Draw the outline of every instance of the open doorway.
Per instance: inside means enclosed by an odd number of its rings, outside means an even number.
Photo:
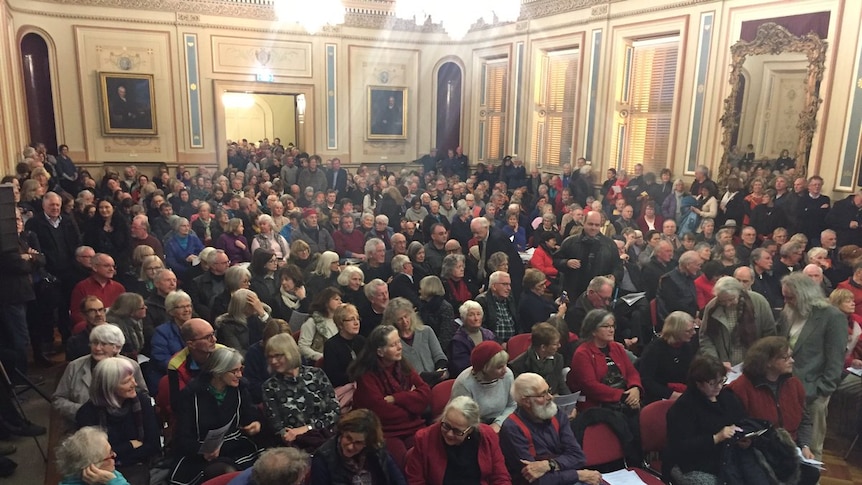
[[[297,95],[291,94],[268,94],[237,92],[227,92],[222,95],[222,101],[225,107],[225,126],[227,139],[234,140],[240,140],[244,138],[255,143],[265,138],[271,141],[275,138],[279,138],[283,145],[296,144],[298,139]]]
[[[216,148],[220,167],[224,168],[227,163],[227,140],[240,140],[244,138],[255,143],[264,138],[280,138],[283,145],[292,143],[309,153],[314,153],[315,149],[314,136],[315,126],[313,85],[220,81],[214,81],[214,85],[217,141]]]

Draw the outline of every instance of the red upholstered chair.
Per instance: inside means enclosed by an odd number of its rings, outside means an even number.
[[[509,340],[507,346],[507,351],[509,355],[509,360],[510,362],[525,352],[531,346],[531,334],[527,333],[528,334],[520,334],[516,335]]]
[[[657,300],[655,298],[651,300],[649,305],[650,309],[650,314],[653,331],[656,337],[660,336],[660,332],[657,331],[659,324],[657,308]]]
[[[661,400],[649,404],[642,409],[640,415],[641,448],[645,456],[645,464],[648,470],[662,477],[662,464],[660,454],[667,445],[666,416],[668,411],[675,401],[671,400]]]
[[[621,461],[625,467],[625,460],[623,446],[614,432],[606,423],[599,423],[587,427],[585,431],[582,446],[584,452],[586,456],[586,461],[585,468],[594,468],[600,465]],[[648,485],[662,485],[662,481],[644,470],[637,468],[632,468],[628,467],[627,470],[634,471],[642,481]]]
[[[235,477],[241,473],[241,471],[234,471],[236,472],[227,473],[216,477],[206,481],[201,485],[225,485],[231,481]]]
[[[431,389],[431,412],[434,419],[442,415],[444,408],[451,398],[451,394],[455,379],[449,379],[440,382]]]

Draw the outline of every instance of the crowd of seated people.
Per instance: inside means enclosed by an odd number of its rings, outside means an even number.
[[[49,365],[55,329],[62,338],[70,361],[53,400],[69,428],[102,425],[116,455],[115,466],[70,470],[68,480],[108,479],[141,482],[140,467],[168,457],[170,483],[191,485],[227,471],[249,469],[267,446],[291,446],[314,454],[313,483],[346,483],[358,474],[365,483],[446,482],[457,469],[486,483],[598,483],[599,473],[585,469],[578,430],[599,416],[614,420],[637,438],[641,407],[667,399],[693,408],[670,415],[688,419],[704,401],[725,401],[721,378],[740,365],[756,390],[783,391],[778,383],[792,382],[795,399],[803,397],[798,423],[782,423],[807,457],[821,457],[830,397],[835,393],[862,396],[862,380],[843,369],[862,369],[862,227],[862,192],[834,203],[822,193],[821,177],[797,178],[795,167],[735,169],[721,189],[702,165],[689,185],[666,169],[658,174],[610,169],[602,183],[583,158],[554,175],[528,171],[516,157],[466,173],[451,168],[471,166],[460,147],[445,158],[433,152],[394,174],[383,165],[348,172],[337,158],[329,160],[266,141],[229,143],[228,167],[221,171],[161,166],[151,175],[130,166],[95,178],[85,170],[59,168],[74,162],[49,156],[43,146],[27,150],[18,174],[2,179],[13,186],[19,209],[19,253],[7,255],[0,282],[7,289],[0,313],[9,360],[26,376],[28,364]],[[695,429],[675,421],[668,429],[680,481],[715,472],[714,462],[686,462]],[[771,410],[755,408],[761,397],[740,398],[712,432],[714,448],[733,440],[728,427],[746,415],[771,420]],[[752,364],[764,339],[780,339],[789,364]],[[582,393],[576,409],[556,410],[554,396]],[[150,415],[157,419],[166,447],[154,446]],[[449,407],[432,412],[440,385]],[[626,454],[639,460],[638,442],[627,441]],[[428,466],[429,457],[446,456],[446,466]],[[103,435],[84,433],[74,439],[101,442]],[[524,431],[533,433],[534,447],[524,445]],[[9,418],[0,419],[0,438]]]

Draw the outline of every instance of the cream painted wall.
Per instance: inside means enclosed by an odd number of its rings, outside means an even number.
[[[860,135],[846,130],[856,76],[848,61],[858,59],[862,3],[850,0],[723,0],[708,2],[651,1],[631,0],[612,2],[473,32],[457,43],[440,34],[376,30],[347,26],[313,36],[267,21],[236,22],[236,18],[255,14],[238,6],[224,7],[222,14],[199,13],[222,4],[204,4],[194,13],[148,10],[116,7],[123,1],[82,0],[74,4],[58,1],[6,0],[15,38],[38,26],[48,36],[61,81],[57,87],[61,116],[59,139],[69,145],[74,159],[94,167],[106,162],[214,163],[225,164],[224,140],[218,138],[221,107],[214,91],[216,86],[239,85],[285,92],[308,92],[309,114],[303,127],[312,146],[303,147],[326,158],[338,156],[347,164],[383,161],[394,163],[416,159],[435,143],[436,70],[447,60],[463,66],[462,118],[461,139],[468,156],[478,142],[480,63],[487,57],[507,56],[513,69],[518,45],[523,45],[524,83],[510,83],[510,103],[522,102],[519,116],[511,105],[505,145],[528,155],[535,112],[531,107],[535,58],[542,49],[577,46],[583,53],[578,78],[578,115],[573,153],[581,153],[586,143],[586,110],[593,90],[596,102],[592,160],[601,174],[609,164],[610,126],[617,109],[615,87],[618,80],[619,40],[678,31],[682,38],[674,109],[671,169],[683,176],[692,138],[698,139],[697,162],[716,168],[722,154],[720,119],[728,92],[729,48],[737,39],[743,21],[825,11],[831,12],[826,68],[820,95],[825,100],[819,111],[810,168],[825,177],[827,189],[837,186],[837,164],[847,143]],[[101,136],[96,72],[111,69],[109,53],[121,48],[140,53],[144,61],[133,70],[156,75],[159,135],[152,139],[120,139]],[[408,88],[408,140],[380,142],[365,140],[368,85],[379,85],[381,70],[398,71],[389,84]],[[185,34],[196,34],[203,148],[191,148],[189,96]],[[707,14],[714,15],[705,85],[696,85],[695,75],[699,62],[700,19]],[[4,106],[4,141],[26,140],[26,124],[20,114]],[[0,93],[20,96],[20,76],[11,71],[0,75]],[[591,86],[593,32],[602,32],[597,81]],[[700,131],[692,131],[696,93],[705,92]],[[254,83],[256,73],[273,74],[273,83]],[[333,46],[334,73],[327,68],[327,48]],[[327,130],[330,123],[336,128],[332,141]],[[333,101],[334,111],[328,113],[327,98]],[[336,83],[332,90],[326,81],[329,77]],[[515,124],[522,126],[516,140]]]
[[[238,140],[245,138],[256,143],[264,138],[271,140],[277,137],[281,139],[283,144],[295,143],[296,138],[296,116],[295,95],[274,95],[264,94],[230,93],[239,96],[247,96],[251,105],[246,107],[240,106],[226,106],[225,115],[227,138],[233,140]]]

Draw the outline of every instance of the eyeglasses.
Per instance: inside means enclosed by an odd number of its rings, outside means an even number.
[[[174,307],[173,309],[176,310],[188,310],[192,309],[192,305],[190,304],[186,304],[184,305],[179,305]]]
[[[240,367],[227,371],[227,373],[233,374],[235,376],[241,376],[244,370],[244,366],[240,366]]]
[[[466,429],[462,430],[453,427],[445,421],[441,421],[441,428],[444,433],[450,432],[455,435],[461,437],[459,436],[464,436],[471,431],[472,427],[467,427]]]
[[[603,325],[598,325],[597,329],[598,328],[613,329],[615,328],[615,324],[601,324]]]
[[[215,341],[216,339],[215,333],[210,333],[203,336],[192,339],[191,340],[191,341],[195,341],[206,340]]]
[[[552,396],[550,389],[551,388],[547,388],[546,390],[539,392],[539,394],[535,395],[527,395],[524,397],[531,398],[539,399],[544,398],[551,398]]]
[[[341,437],[342,440],[344,440],[343,446],[349,446],[351,445],[357,448],[364,447],[366,444],[365,440],[359,440],[353,439],[349,434],[343,434]]]
[[[101,308],[94,308],[86,309],[85,312],[86,313],[91,315],[101,313],[105,313],[107,308],[103,307]]]
[[[720,379],[716,379],[707,382],[705,383],[711,387],[716,387],[723,386],[727,383],[728,379],[726,376],[725,376]]]
[[[115,459],[117,455],[115,451],[112,449],[107,457],[103,458],[99,463],[103,463],[102,462]]]

